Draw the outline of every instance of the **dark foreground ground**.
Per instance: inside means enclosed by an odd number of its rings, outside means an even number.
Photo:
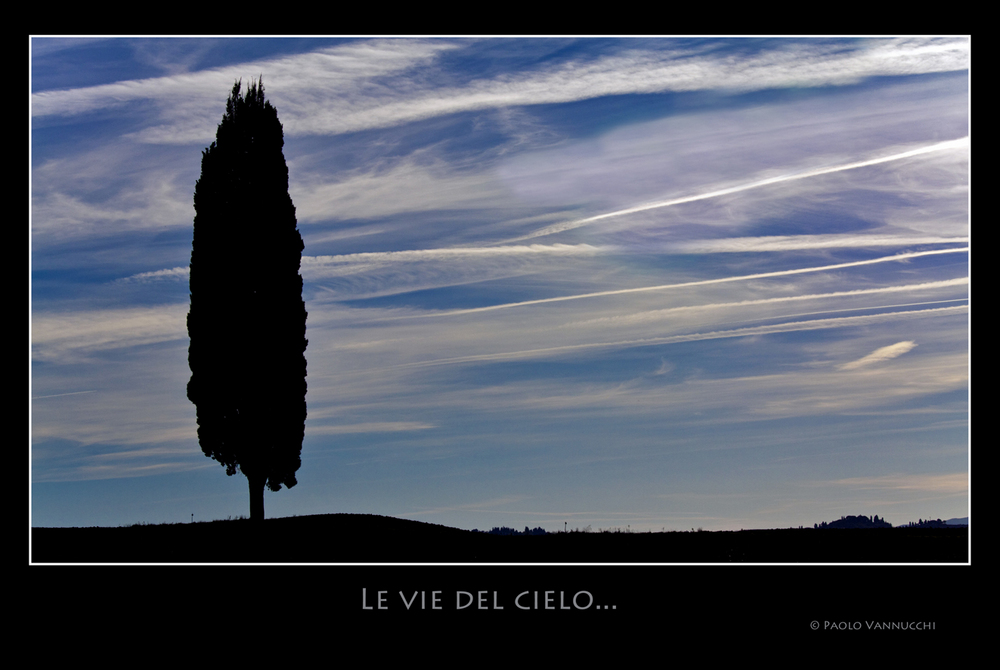
[[[31,563],[624,563],[968,563],[968,529],[791,529],[706,532],[630,533],[576,533],[529,536],[495,536],[414,521],[372,515],[334,514],[270,519],[256,526],[247,520],[108,528],[32,528]]]

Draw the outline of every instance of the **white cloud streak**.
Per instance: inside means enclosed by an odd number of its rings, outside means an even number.
[[[135,282],[142,283],[164,280],[177,281],[187,281],[189,276],[190,270],[189,266],[181,266],[168,269],[141,273],[116,280],[118,283],[131,283]]]
[[[839,369],[844,370],[853,370],[887,361],[902,355],[910,351],[917,346],[914,341],[910,340],[900,342],[880,348],[860,359],[842,365]]]

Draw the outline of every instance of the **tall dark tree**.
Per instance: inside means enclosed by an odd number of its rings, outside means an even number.
[[[193,248],[190,269],[191,304],[187,322],[190,339],[189,360],[192,376],[187,388],[188,398],[196,405],[199,441],[204,454],[222,463],[228,476],[241,471],[249,481],[251,520],[264,519],[264,486],[274,491],[296,485],[306,416],[306,315],[299,272],[303,242],[296,226],[295,208],[288,193],[288,171],[283,154],[283,130],[274,107],[265,99],[262,81],[252,82],[243,94],[239,80],[232,89],[215,141],[203,152],[201,178],[196,182]]]

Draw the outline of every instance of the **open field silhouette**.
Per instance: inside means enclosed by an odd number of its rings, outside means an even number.
[[[640,533],[616,532],[577,532],[519,536],[488,534],[410,520],[363,514],[330,514],[267,519],[258,525],[244,519],[185,524],[139,525],[126,527],[56,528],[32,528],[31,560],[35,563],[463,563],[573,563],[577,564],[706,563],[965,563],[969,561],[968,528],[794,529]]]

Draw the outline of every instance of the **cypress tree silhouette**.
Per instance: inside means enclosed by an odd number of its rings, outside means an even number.
[[[249,481],[251,520],[264,519],[263,487],[276,491],[295,486],[306,420],[306,313],[299,270],[303,243],[296,226],[295,208],[288,193],[288,172],[283,153],[283,131],[274,106],[265,101],[262,78],[241,93],[241,80],[234,85],[214,142],[203,152],[201,174],[194,191],[195,218],[190,273],[191,306],[188,317],[190,381],[186,393],[196,406],[199,442],[205,455],[221,462],[229,476],[241,471]]]

